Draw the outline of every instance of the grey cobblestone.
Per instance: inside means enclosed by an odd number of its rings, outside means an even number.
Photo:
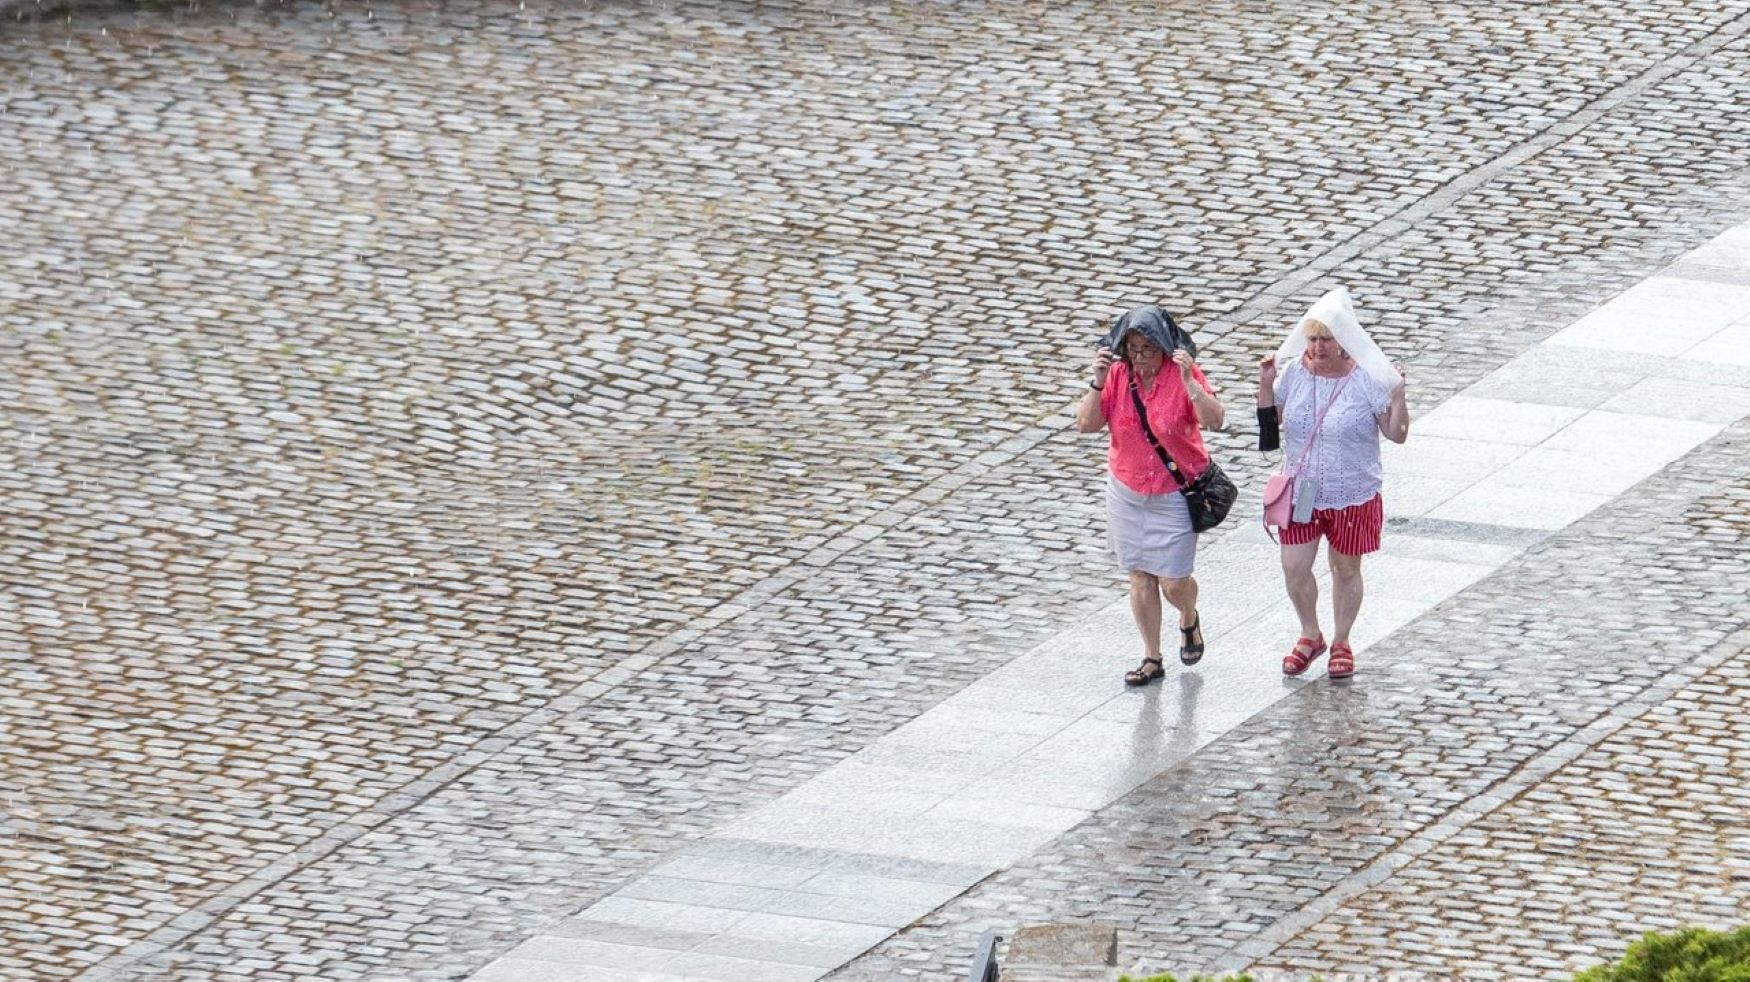
[[[1614,956],[1642,932],[1698,925],[1733,930],[1750,914],[1744,884],[1750,877],[1750,843],[1741,832],[1746,807],[1745,700],[1750,688],[1742,652],[1602,745],[1368,893],[1352,900],[1258,963],[1263,970],[1306,972],[1337,964],[1370,966],[1373,971],[1461,973],[1467,977],[1517,977],[1535,964],[1539,971],[1571,972]]]
[[[1027,922],[1093,921],[1119,927],[1120,965],[1128,969],[1188,971],[1222,964],[1233,949],[1347,880],[1380,856],[1490,789],[1526,762],[1745,626],[1734,600],[1750,565],[1742,507],[1750,486],[1742,464],[1750,426],[1741,423],[1658,478],[1543,544],[1369,651],[1366,688],[1308,687],[1010,870],[1003,871],[831,978],[950,977],[981,931]],[[1481,977],[1565,972],[1618,951],[1642,932],[1696,919],[1720,925],[1743,920],[1743,891],[1721,890],[1718,876],[1744,861],[1742,844],[1730,838],[1737,805],[1735,734],[1699,735],[1691,717],[1729,710],[1744,660],[1741,653],[1604,744],[1313,925],[1255,967],[1269,973],[1429,973]],[[1613,863],[1610,845],[1645,839],[1662,829],[1630,862]],[[1711,753],[1714,782],[1683,782]],[[1615,907],[1623,916],[1594,921],[1578,915],[1585,908]],[[1654,761],[1643,748],[1656,738],[1669,749]],[[1681,786],[1692,802],[1647,789]],[[1562,843],[1601,841],[1596,853]]]
[[[1743,834],[1750,743],[1744,732],[1750,685],[1750,658],[1728,638],[1726,655],[1716,666],[1553,774],[1402,868],[1367,893],[1353,897],[1253,964],[1266,972],[1306,972],[1334,965],[1368,965],[1371,971],[1457,973],[1469,977],[1517,977],[1533,966],[1544,972],[1571,972],[1613,958],[1643,932],[1700,925],[1732,931],[1750,915],[1744,884],[1750,881],[1750,838]],[[1747,525],[1740,507],[1750,498],[1750,481],[1741,479],[1712,502],[1716,508],[1687,515],[1715,533],[1710,538],[1744,556]]]
[[[856,5],[240,5],[7,24],[0,144],[19,179],[0,199],[11,238],[0,278],[0,481],[11,518],[0,538],[0,705],[5,713],[0,898],[0,972],[64,976],[154,935],[171,949],[139,972],[186,978],[453,976],[646,869],[676,845],[787,789],[1113,595],[1098,543],[1093,445],[1045,432],[1073,390],[1095,321],[1138,299],[1165,298],[1207,333],[1206,368],[1241,405],[1250,363],[1278,333],[1270,313],[1234,320],[1262,290],[1696,44],[1741,35],[1746,3],[1558,4],[1473,18],[1456,4],[1340,5],[1317,24],[1247,7],[1173,15],[1124,4]],[[1746,138],[1733,113],[1746,56],[1736,40],[1633,98],[1610,99],[1599,122],[1342,267],[1430,404],[1741,214]],[[591,684],[703,622],[709,627],[612,690]],[[444,786],[423,780],[506,732],[505,748]],[[765,585],[811,555],[837,557],[776,591]],[[1260,470],[1237,432],[1222,441],[1242,478]],[[1411,785],[1441,795],[1449,763],[1434,759]],[[583,702],[549,723],[539,713],[569,692]]]

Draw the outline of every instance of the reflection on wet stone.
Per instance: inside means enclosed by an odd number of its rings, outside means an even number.
[[[1,495],[0,704],[8,728],[0,870],[29,897],[0,921],[0,973],[69,978],[149,938],[136,978],[461,976],[906,723],[1113,596],[1090,485],[1098,455],[1055,426],[1091,332],[1126,303],[1161,297],[1207,333],[1205,368],[1232,405],[1281,325],[1234,316],[1265,289],[1705,38],[1736,38],[1742,18],[1722,5],[1546,3],[1459,28],[1353,3],[1312,24],[1290,11],[1202,8],[1135,55],[1161,13],[1151,5],[738,7],[714,4],[211,4],[8,17],[0,144],[16,178],[0,192],[9,237],[0,284]],[[1637,95],[1614,99],[1585,129],[1342,265],[1388,353],[1415,366],[1421,400],[1433,405],[1742,215],[1741,44],[1722,43]],[[1391,729],[1399,758],[1347,762],[1387,819],[1454,791],[1441,781],[1502,754],[1451,758]],[[1731,510],[1703,503],[1687,551],[1648,541],[1643,577],[1736,574]],[[1347,869],[1342,839],[1308,831],[1330,850],[1242,867],[1273,911]],[[1163,844],[1221,839],[1219,821],[1146,814],[1162,837],[1113,850],[1154,881],[1188,882],[1194,858],[1163,859]],[[1703,586],[1640,629],[1662,644],[1706,633],[1732,605]],[[1448,627],[1514,649],[1560,642],[1554,622],[1471,611]],[[872,971],[916,975],[945,951],[927,924],[871,955]],[[1533,685],[1548,706],[1507,689],[1513,713],[1473,707],[1510,736],[1577,711]],[[1159,689],[1158,733],[1176,742],[1212,710],[1197,694]],[[1028,911],[1060,886],[1016,899],[1001,880],[944,916]],[[1100,904],[1172,938],[1172,918],[1128,885]],[[1217,442],[1242,484],[1268,469],[1237,430]],[[1315,129],[1365,136],[1338,161],[1302,146]],[[1045,786],[1039,808],[1087,808],[1089,788]],[[1219,788],[1178,773],[1183,794],[1232,801],[1247,779]],[[1606,570],[1587,573],[1581,601],[1616,589]],[[1353,57],[1335,71],[1319,55],[1340,43]],[[1069,905],[1096,906],[1091,874]]]

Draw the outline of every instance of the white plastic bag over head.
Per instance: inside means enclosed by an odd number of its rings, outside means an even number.
[[[1371,340],[1356,318],[1348,291],[1342,287],[1338,287],[1321,296],[1295,325],[1277,351],[1276,360],[1279,371],[1304,353],[1307,343],[1304,327],[1307,321],[1319,321],[1328,327],[1338,344],[1357,365],[1390,392],[1401,383],[1401,378],[1381,349]]]

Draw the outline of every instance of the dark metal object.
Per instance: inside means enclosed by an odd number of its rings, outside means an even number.
[[[1001,974],[996,955],[996,948],[1003,936],[995,930],[985,932],[981,937],[967,978],[968,982],[998,982]]]

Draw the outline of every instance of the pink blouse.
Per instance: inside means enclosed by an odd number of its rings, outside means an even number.
[[[1156,495],[1178,490],[1178,486],[1143,433],[1141,423],[1129,391],[1129,368],[1121,361],[1112,362],[1099,400],[1109,431],[1108,467],[1114,478],[1136,493]],[[1195,479],[1207,467],[1209,459],[1201,437],[1200,425],[1176,364],[1167,360],[1149,388],[1141,392],[1152,431],[1176,463],[1187,482]],[[1216,395],[1200,368],[1193,365],[1192,378],[1210,396]]]

